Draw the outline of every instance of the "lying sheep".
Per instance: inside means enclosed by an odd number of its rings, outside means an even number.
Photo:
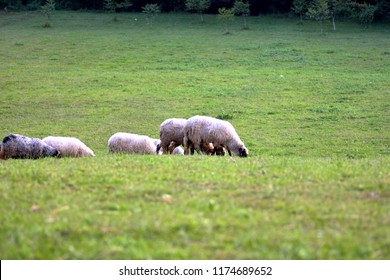
[[[162,153],[165,154],[169,154],[178,146],[183,145],[184,129],[187,120],[182,118],[170,118],[172,119],[168,119],[161,123],[160,128],[160,136]],[[175,146],[172,145],[172,141],[174,144]]]
[[[244,157],[248,156],[248,150],[237,134],[233,126],[229,122],[206,116],[195,116],[189,119],[188,118],[184,131],[184,146],[185,154],[193,154],[194,150],[201,151],[200,147],[202,143],[213,143],[214,146],[226,148],[230,156],[232,150],[237,156]]]
[[[3,159],[13,158],[14,159],[37,159],[43,157],[59,157],[60,153],[57,149],[47,144],[40,139],[36,138],[30,138],[22,135],[16,134],[10,134],[4,138],[1,144],[0,154],[0,158]]]
[[[143,135],[134,134],[130,133],[118,132],[111,136],[108,141],[108,148],[109,152],[118,153],[125,153],[148,154],[158,154],[157,150],[157,146],[154,141],[159,139],[153,139],[147,136]]]
[[[72,137],[49,136],[43,139],[42,140],[42,141],[51,146],[55,148],[60,152],[62,157],[81,157],[85,156],[89,157],[93,157],[95,156],[94,152],[81,141],[79,139]]]

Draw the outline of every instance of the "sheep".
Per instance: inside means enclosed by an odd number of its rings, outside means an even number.
[[[184,146],[185,154],[193,153],[195,149],[200,153],[202,143],[213,143],[214,146],[226,148],[230,156],[232,150],[237,156],[244,157],[248,156],[248,150],[237,134],[233,126],[229,122],[206,116],[195,116],[188,119],[184,131]]]
[[[108,143],[108,148],[109,152],[118,153],[126,153],[147,154],[158,154],[157,147],[154,141],[159,139],[153,139],[147,136],[123,132],[119,132],[114,134],[109,138]]]
[[[183,118],[170,118],[172,119],[168,119],[161,123],[160,128],[160,134],[161,146],[163,154],[169,154],[178,146],[183,145],[184,129],[187,120]],[[174,142],[173,146],[172,142]],[[168,147],[171,146],[171,148]]]
[[[43,157],[60,157],[61,155],[59,151],[55,148],[47,144],[40,139],[36,138],[30,138],[22,135],[16,134],[10,134],[3,139],[1,145],[0,154],[0,158],[3,159],[13,158],[14,159],[37,159]]]
[[[50,136],[47,137],[43,139],[42,140],[42,141],[60,151],[62,157],[81,157],[85,156],[90,157],[95,157],[95,156],[94,152],[81,141],[79,139],[72,137]]]
[[[160,128],[160,138],[161,142],[157,149],[159,151],[161,148],[163,154],[172,154],[175,149],[181,145],[183,145],[184,132],[184,128],[187,122],[187,119],[181,118],[170,118],[161,123]],[[214,147],[212,143],[202,143],[200,146],[200,151],[207,155],[225,155],[225,151],[223,147]]]

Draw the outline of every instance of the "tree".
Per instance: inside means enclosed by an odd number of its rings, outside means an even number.
[[[333,29],[335,32],[336,28],[336,15],[344,14],[349,14],[351,11],[350,4],[351,6],[351,1],[349,0],[328,0],[328,4],[330,13],[332,19]]]
[[[308,7],[308,11],[306,13],[310,18],[314,18],[315,20],[320,22],[321,32],[322,35],[323,31],[323,21],[330,18],[330,13],[327,0],[313,0],[312,4]]]
[[[41,12],[45,15],[47,20],[43,27],[49,27],[51,26],[50,22],[51,18],[51,16],[55,10],[55,0],[46,0],[46,3],[42,6],[41,7]]]
[[[160,14],[160,6],[157,4],[147,4],[143,7],[142,8],[142,12],[147,15],[146,16],[148,23],[148,24],[152,25],[153,22],[155,17],[159,12]]]
[[[234,16],[233,9],[221,8],[219,10],[218,8],[219,15],[218,13],[218,18],[222,21],[224,22],[225,26],[225,33],[223,34],[227,35],[230,34],[229,29],[229,24],[234,20]]]
[[[307,10],[307,1],[305,0],[294,0],[292,4],[291,10],[295,13],[299,15],[300,17],[300,22],[303,23],[303,17]]]
[[[242,1],[240,0],[239,0],[235,2],[233,6],[233,11],[234,15],[242,16],[244,19],[244,29],[249,29],[246,20],[247,16],[249,16],[250,12],[250,4]]]
[[[365,24],[367,25],[372,23],[374,20],[374,16],[377,10],[377,6],[373,5],[366,5],[366,6],[362,11],[359,16],[359,19],[360,23]]]
[[[103,2],[103,6],[106,11],[111,12],[111,13],[116,12],[121,9],[125,9],[131,7],[132,5],[131,1],[129,0],[104,0]]]
[[[195,11],[199,13],[201,17],[201,22],[204,22],[203,13],[203,12],[209,8],[211,4],[211,0],[186,0],[186,9],[189,11]]]

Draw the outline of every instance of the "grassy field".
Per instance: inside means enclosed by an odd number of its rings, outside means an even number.
[[[350,22],[340,22],[335,33],[329,23],[322,35],[318,23],[309,21],[299,26],[296,19],[257,17],[249,18],[249,30],[243,30],[239,18],[230,27],[231,35],[224,35],[225,26],[214,16],[206,16],[203,24],[197,14],[160,14],[150,26],[142,14],[119,14],[114,22],[112,14],[70,12],[55,12],[49,28],[42,28],[45,20],[41,13],[0,13],[0,138],[12,133],[41,138],[51,135],[73,136],[79,138],[95,151],[96,158],[70,159],[12,160],[0,161],[0,259],[390,259],[390,25],[373,25],[367,28]],[[249,150],[249,158],[194,156],[190,157],[113,155],[107,153],[107,140],[115,132],[124,131],[159,137],[159,123],[170,117],[189,117],[199,114],[226,119],[232,123]]]

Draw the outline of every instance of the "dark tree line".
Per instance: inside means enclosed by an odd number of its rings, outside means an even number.
[[[248,2],[250,5],[250,14],[255,16],[260,14],[279,13],[288,13],[292,11],[293,4],[294,0],[243,0],[244,2]],[[142,12],[142,8],[147,4],[158,4],[160,7],[162,12],[167,12],[186,11],[186,0],[129,0],[133,4],[129,7],[123,9],[123,11],[136,12]],[[55,0],[56,5],[56,9],[79,10],[104,10],[104,0]],[[46,0],[0,0],[0,9],[17,10],[34,10],[38,9],[45,4]],[[376,10],[376,18],[380,20],[390,20],[390,0],[353,0],[354,3],[361,4],[365,4],[369,6],[375,6]],[[217,14],[219,8],[229,8],[233,7],[235,0],[211,0],[211,6],[204,12],[209,13]],[[126,0],[114,0],[119,3]],[[308,0],[305,2],[309,3],[314,0]]]

